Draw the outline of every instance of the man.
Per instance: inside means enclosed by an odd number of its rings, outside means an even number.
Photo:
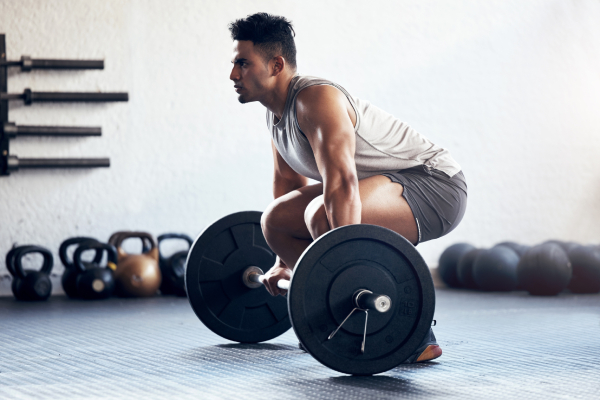
[[[459,166],[445,149],[435,145],[404,123],[365,101],[353,97],[340,86],[328,80],[297,74],[294,32],[291,24],[286,18],[258,13],[231,23],[229,27],[234,41],[233,68],[230,75],[240,103],[258,101],[267,108],[267,124],[271,134],[274,162],[273,201],[264,213],[261,222],[264,235],[271,249],[278,255],[277,262],[265,275],[265,287],[273,295],[285,294],[276,284],[277,280],[290,278],[292,269],[302,253],[312,241],[331,229],[344,225],[365,223],[387,227],[415,244],[440,237],[454,229],[462,219],[466,208],[467,186]],[[417,351],[407,362],[429,361],[440,356],[442,352],[431,331]],[[308,186],[309,177],[321,183]]]

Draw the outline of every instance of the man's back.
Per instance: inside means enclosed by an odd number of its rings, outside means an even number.
[[[329,85],[338,89],[345,95],[356,114],[356,145],[355,160],[358,180],[383,173],[407,169],[420,165],[441,171],[450,177],[460,171],[460,166],[451,156],[448,151],[436,145],[402,121],[366,101],[352,97],[343,87],[325,79],[297,75],[290,83],[284,112],[281,119],[275,123],[274,114],[267,110],[267,123],[277,150],[289,165],[298,173],[318,181],[322,181],[309,141],[299,127],[296,115],[296,98],[302,90],[315,85]]]

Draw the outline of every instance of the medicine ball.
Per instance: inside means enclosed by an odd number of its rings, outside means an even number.
[[[476,257],[473,263],[473,280],[479,289],[487,291],[508,291],[515,290],[518,284],[517,273],[517,266],[519,262],[519,257],[517,253],[509,247],[503,246],[494,246],[493,248],[481,251]]]
[[[559,244],[552,242],[546,242],[539,245],[531,247],[523,256],[520,261],[517,270],[519,281],[524,289],[533,295],[556,295],[568,286],[572,275],[572,268],[568,256]]]
[[[457,273],[458,279],[462,287],[473,289],[477,289],[477,285],[473,278],[473,264],[475,259],[482,249],[475,249],[468,252],[462,256],[458,262],[457,267]]]
[[[577,243],[573,242],[569,242],[557,240],[549,240],[543,243],[543,244],[547,243],[559,245],[565,252],[568,256],[569,251],[575,247],[581,246]]]
[[[568,254],[569,259],[572,265],[572,277],[568,287],[573,293],[596,293],[600,292],[600,247],[594,246],[578,246],[571,249]]]
[[[510,248],[517,253],[518,256],[520,257],[531,247],[514,242],[510,241],[506,241],[504,242],[499,243],[495,246],[505,246]]]
[[[438,265],[438,270],[440,277],[445,284],[450,287],[460,287],[460,283],[457,274],[457,264],[461,257],[468,252],[475,249],[473,245],[466,243],[458,243],[450,246],[441,254]]]

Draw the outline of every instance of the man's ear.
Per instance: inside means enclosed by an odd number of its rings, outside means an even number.
[[[271,68],[272,76],[276,76],[283,72],[283,71],[285,67],[286,63],[285,59],[281,56],[275,56],[271,61]]]

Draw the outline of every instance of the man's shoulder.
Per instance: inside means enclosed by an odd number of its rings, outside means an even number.
[[[340,99],[345,99],[346,95],[337,87],[332,82],[319,78],[319,80],[313,80],[308,84],[297,89],[296,99],[296,106],[301,108],[308,107],[319,107],[324,102],[334,101]]]

